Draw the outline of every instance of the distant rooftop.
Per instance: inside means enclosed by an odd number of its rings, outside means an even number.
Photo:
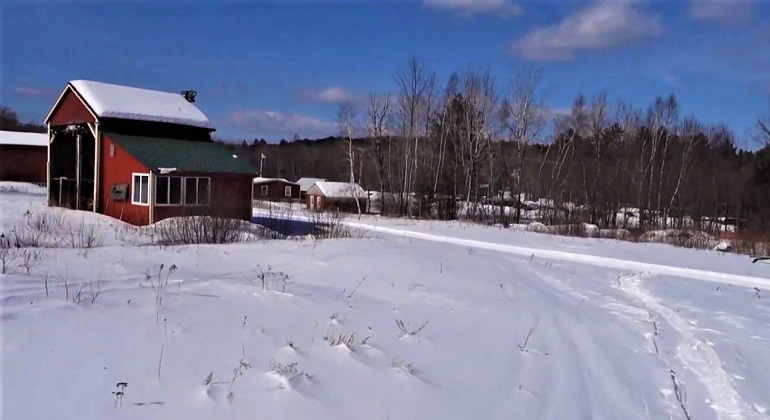
[[[18,132],[14,131],[0,131],[0,144],[5,145],[35,146],[43,147],[47,147],[48,143],[48,135],[45,133]]]
[[[253,184],[259,184],[273,182],[277,181],[285,183],[294,185],[298,185],[299,184],[286,180],[288,179],[282,178],[276,178],[260,177],[256,177],[254,178],[253,179]]]
[[[180,93],[172,93],[138,88],[87,80],[74,80],[69,83],[100,118],[113,118],[178,124],[210,129],[214,128],[211,122],[194,104],[189,102]]]
[[[306,177],[304,177],[299,179],[296,183],[300,185],[300,190],[304,192],[307,192],[315,183],[320,182],[326,181],[326,179],[318,178]]]

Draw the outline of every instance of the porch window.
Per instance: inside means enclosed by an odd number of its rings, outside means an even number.
[[[262,187],[261,185],[261,195],[263,196],[267,196],[268,194],[268,187],[267,185],[263,185]]]
[[[160,176],[156,178],[156,188],[155,192],[156,198],[156,204],[161,205],[181,205],[183,201],[182,177],[176,177]]]
[[[210,200],[210,178],[204,177],[184,177],[184,205],[208,205]]]
[[[132,191],[132,204],[149,205],[149,174],[137,174],[133,174]]]
[[[291,197],[291,186],[285,186],[285,196],[287,197]]]

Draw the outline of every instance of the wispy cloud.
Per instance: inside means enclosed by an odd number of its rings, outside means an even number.
[[[306,101],[315,103],[336,104],[348,101],[353,102],[359,101],[362,98],[338,86],[333,86],[327,88],[318,90],[316,89],[310,89],[300,92],[300,96]]]
[[[14,87],[14,92],[19,95],[26,96],[30,96],[45,97],[55,95],[56,93],[55,89],[35,87],[22,86]]]
[[[325,121],[318,118],[295,113],[291,114],[286,114],[274,111],[254,110],[243,110],[233,113],[228,119],[229,123],[243,128],[270,135],[289,137],[296,133],[303,137],[311,137],[332,135],[336,133],[337,128],[334,123]]]
[[[666,83],[670,86],[676,88],[681,87],[681,83],[678,77],[673,73],[667,70],[662,70],[658,72],[658,76],[662,81]]]
[[[544,110],[543,116],[546,121],[552,120],[558,117],[568,116],[572,114],[572,109],[569,107],[549,107]]]
[[[575,13],[564,18],[559,24],[536,29],[513,43],[512,50],[516,55],[526,59],[542,61],[569,61],[574,60],[576,53],[583,51],[599,51],[609,49],[663,35],[665,31],[662,17],[644,12],[630,1],[597,3],[582,9]]]
[[[754,7],[754,0],[691,0],[690,7],[690,15],[693,19],[701,21],[711,21],[727,25],[743,24],[751,20]]]
[[[520,5],[511,0],[424,0],[424,5],[429,8],[435,10],[457,12],[467,15],[486,14],[496,14],[502,16],[515,16],[520,14],[524,11]]]

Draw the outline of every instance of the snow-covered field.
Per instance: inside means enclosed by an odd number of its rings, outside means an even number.
[[[768,419],[770,407],[770,265],[751,264],[749,257],[608,240],[571,238],[445,222],[417,222],[366,217],[348,220],[368,234],[352,239],[258,241],[238,244],[165,247],[149,246],[117,222],[94,214],[65,211],[62,217],[76,226],[96,224],[103,233],[100,247],[44,249],[44,259],[27,268],[15,266],[0,278],[2,345],[2,419],[346,419]],[[0,192],[0,220],[3,232],[23,222],[25,212],[56,211],[43,208],[44,192],[33,187],[26,192]]]

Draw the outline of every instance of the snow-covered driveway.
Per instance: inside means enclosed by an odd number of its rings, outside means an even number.
[[[535,259],[544,260],[547,267],[572,265],[572,275],[565,280],[538,270],[532,273],[531,281],[523,281],[530,287],[537,285],[539,294],[530,296],[530,303],[547,296],[554,301],[546,316],[552,318],[566,309],[566,318],[581,317],[589,310],[599,311],[593,315],[598,321],[604,309],[640,327],[647,342],[641,347],[658,359],[658,373],[665,372],[669,379],[669,387],[660,388],[666,400],[679,407],[686,418],[718,418],[723,419],[764,418],[770,398],[770,375],[767,370],[753,370],[747,358],[761,365],[760,359],[769,356],[767,330],[770,325],[770,306],[764,303],[763,293],[770,289],[770,278],[736,273],[742,270],[751,274],[768,272],[765,265],[752,265],[746,257],[711,253],[705,254],[723,263],[722,272],[692,268],[692,261],[682,260],[684,267],[658,263],[606,257],[585,252],[564,250],[552,245],[555,238],[537,234],[545,244],[514,245],[477,240],[472,237],[491,237],[487,228],[463,228],[464,238],[433,232],[435,228],[428,223],[412,223],[409,227],[396,226],[390,221],[384,225],[348,221],[349,226],[370,231],[465,247],[471,253],[478,249],[490,250],[501,254],[490,256],[498,267],[505,261],[510,264],[520,264],[523,256],[529,260],[528,270],[533,271]],[[648,249],[647,261],[666,260],[661,253],[685,258],[694,251],[653,244]],[[599,242],[609,246],[629,246],[621,242],[561,238],[574,242]],[[558,294],[588,305],[577,312],[571,302],[559,301]],[[625,331],[614,332],[598,342],[617,343]],[[606,269],[621,270],[616,281],[607,282]],[[596,343],[598,340],[576,340],[574,335],[560,337],[564,342]],[[729,304],[734,292],[740,300],[748,299],[748,306]],[[590,270],[590,265],[600,270],[593,275],[577,276],[577,271]],[[601,366],[606,370],[614,362],[602,358]],[[602,290],[608,283],[623,294]],[[628,366],[629,360],[621,357],[616,367]],[[511,239],[511,232],[504,231],[498,238]],[[664,295],[666,299],[657,298],[656,294]],[[644,398],[645,413],[649,409]],[[633,244],[638,252],[640,244]],[[638,349],[631,349],[631,353],[638,353]]]

